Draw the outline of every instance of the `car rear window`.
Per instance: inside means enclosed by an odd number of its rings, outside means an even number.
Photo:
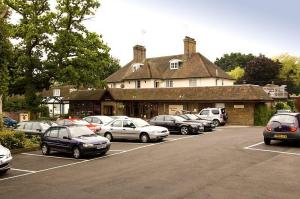
[[[296,124],[298,123],[296,117],[295,117],[291,115],[277,115],[273,116],[270,120],[269,123],[279,122],[283,124],[292,124],[296,123]]]

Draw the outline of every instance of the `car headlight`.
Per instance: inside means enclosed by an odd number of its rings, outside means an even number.
[[[91,144],[87,144],[85,143],[84,142],[83,147],[88,148],[89,147],[93,147],[95,145]]]

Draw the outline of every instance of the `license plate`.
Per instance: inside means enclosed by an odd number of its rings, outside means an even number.
[[[106,144],[101,144],[103,145],[97,145],[97,147],[95,148],[99,149],[106,148]]]
[[[274,134],[274,138],[282,139],[286,139],[287,137],[287,135],[279,134],[275,135]]]

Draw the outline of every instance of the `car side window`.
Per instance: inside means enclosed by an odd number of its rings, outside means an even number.
[[[58,132],[60,131],[56,128],[52,128],[54,129],[51,129],[49,133],[49,137],[56,138],[58,137]]]
[[[131,122],[133,121],[128,120],[124,120],[123,123],[123,127],[128,128],[133,128],[131,127],[136,126]]]
[[[92,118],[88,117],[89,118],[85,118],[86,121],[90,123],[92,122]]]
[[[38,122],[34,122],[33,124],[32,122],[32,130],[36,130],[41,129],[41,128]]]
[[[93,122],[92,120],[93,123],[102,124],[101,120],[100,120],[97,118],[93,118]]]
[[[165,116],[165,121],[171,121],[175,119],[171,116]]]
[[[219,114],[219,110],[212,110],[212,112],[214,115],[218,115]]]
[[[209,114],[209,110],[205,110],[201,111],[200,115],[208,115]]]
[[[122,121],[120,120],[116,120],[118,121],[113,122],[111,126],[116,127],[122,127]]]
[[[164,120],[164,116],[158,116],[155,118],[156,119],[154,120],[159,122]]]
[[[68,133],[67,128],[61,128],[60,127],[59,132],[58,138],[63,139],[65,137],[69,137]]]

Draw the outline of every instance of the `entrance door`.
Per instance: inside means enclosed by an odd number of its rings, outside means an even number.
[[[105,105],[103,109],[103,114],[108,116],[112,116],[113,114],[113,106],[111,106]]]

